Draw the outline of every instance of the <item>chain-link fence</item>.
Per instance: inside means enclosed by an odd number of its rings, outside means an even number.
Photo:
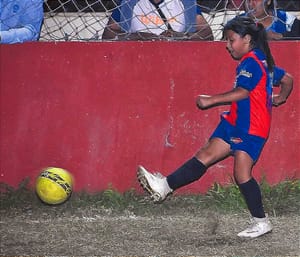
[[[120,3],[120,0],[44,0],[44,19],[39,40],[42,41],[95,41],[102,40],[102,35],[105,28],[112,13]],[[209,25],[213,34],[214,40],[220,40],[222,37],[222,29],[224,24],[231,18],[244,12],[245,2],[251,0],[199,0],[194,2],[200,7],[203,16]],[[291,1],[279,0],[273,0],[276,5],[276,8],[281,8],[286,11],[290,12],[294,15],[299,16],[300,12],[300,1],[298,0]],[[277,17],[273,16],[275,20]]]

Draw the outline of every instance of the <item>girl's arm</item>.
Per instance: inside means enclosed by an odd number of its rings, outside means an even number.
[[[237,87],[232,90],[231,91],[220,94],[212,95],[201,95],[197,96],[196,101],[197,107],[200,109],[208,109],[208,108],[220,105],[230,104],[230,103],[238,101],[248,97],[249,93],[249,91],[241,87]]]
[[[285,103],[291,92],[293,88],[293,77],[288,73],[286,73],[280,81],[280,90],[279,94],[274,94],[272,100],[273,106],[277,106],[276,107],[284,103]]]

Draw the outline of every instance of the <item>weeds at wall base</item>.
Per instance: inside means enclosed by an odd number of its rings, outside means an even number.
[[[31,181],[27,178],[21,182],[17,188],[13,188],[7,184],[0,183],[0,203],[1,209],[24,208],[24,209],[47,208],[62,211],[70,211],[77,208],[90,206],[104,212],[112,212],[116,214],[124,212],[129,212],[138,215],[148,214],[180,212],[191,212],[197,214],[197,212],[204,209],[222,212],[238,213],[247,211],[246,205],[238,187],[234,183],[226,186],[215,183],[205,195],[200,194],[182,195],[175,194],[171,196],[162,204],[155,204],[150,201],[147,195],[137,193],[134,189],[121,193],[114,189],[111,185],[104,191],[92,194],[87,192],[74,192],[69,200],[61,205],[53,206],[47,206],[40,201],[33,190],[29,187]],[[269,185],[264,178],[260,183],[265,211],[270,215],[275,216],[298,212],[300,208],[300,179],[290,179],[273,186]]]

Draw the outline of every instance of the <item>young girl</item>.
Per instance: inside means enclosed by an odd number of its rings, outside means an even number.
[[[271,231],[272,226],[264,211],[262,201],[261,192],[258,184],[252,176],[252,168],[257,161],[269,134],[272,104],[272,86],[270,73],[274,67],[274,61],[268,45],[266,33],[262,24],[256,24],[250,17],[236,17],[226,24],[223,31],[224,37],[227,41],[227,49],[232,58],[240,62],[236,70],[236,81],[233,89],[224,93],[213,95],[199,95],[196,100],[197,107],[203,110],[218,105],[231,103],[230,111],[222,114],[220,123],[209,139],[208,143],[197,152],[194,157],[189,160],[175,171],[166,177],[148,172],[144,167],[139,165],[137,175],[141,185],[151,196],[156,203],[162,201],[172,192],[199,179],[210,166],[232,155],[234,156],[234,177],[246,202],[252,217],[253,224],[237,236],[255,238]]]

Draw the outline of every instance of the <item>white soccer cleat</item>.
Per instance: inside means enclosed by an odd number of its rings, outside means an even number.
[[[267,216],[264,218],[260,218],[252,217],[251,222],[252,220],[252,223],[250,227],[244,230],[239,233],[238,234],[239,237],[243,237],[254,238],[261,236],[272,231],[272,226]]]
[[[156,174],[152,174],[145,169],[144,167],[140,166],[138,166],[137,175],[137,177],[143,189],[149,193],[151,197],[154,202],[161,202],[166,199],[166,197],[173,191],[169,186],[166,177],[158,173]]]

